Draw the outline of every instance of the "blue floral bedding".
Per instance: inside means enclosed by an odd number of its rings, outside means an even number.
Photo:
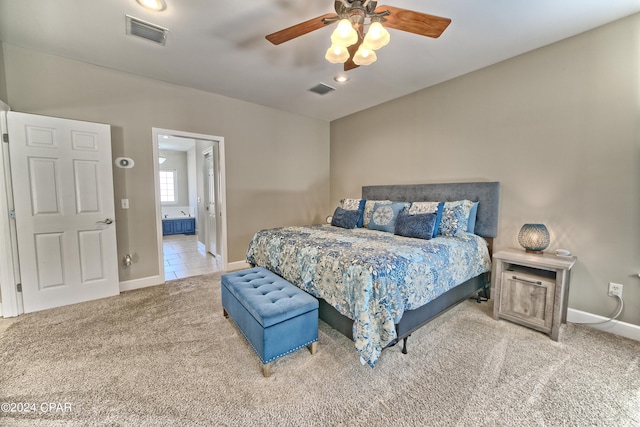
[[[492,268],[486,242],[482,237],[467,233],[454,237],[439,237],[429,240],[401,237],[390,233],[359,228],[345,229],[328,225],[279,228],[259,231],[253,238],[247,251],[247,261],[252,265],[265,267],[309,293],[326,301],[344,315],[354,320],[353,335],[356,348],[362,359],[372,367],[376,364],[382,349],[396,338],[395,324],[399,322],[405,310],[415,309],[429,302],[448,290]]]

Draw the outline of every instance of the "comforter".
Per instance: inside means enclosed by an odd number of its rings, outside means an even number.
[[[467,233],[454,237],[439,237],[429,240],[402,237],[389,233],[360,228],[345,229],[327,225],[278,228],[260,231],[253,237],[247,252],[247,262],[252,265],[265,267],[307,292],[324,300],[353,321],[353,335],[355,346],[363,361],[374,368],[383,348],[396,338],[395,324],[399,322],[404,312],[424,305],[450,289],[491,269],[491,264],[486,241],[481,237]]]

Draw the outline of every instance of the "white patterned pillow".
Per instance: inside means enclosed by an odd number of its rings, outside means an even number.
[[[463,201],[445,202],[443,207],[442,216],[438,229],[438,235],[447,236],[455,236],[462,232],[466,232],[467,231],[469,215],[474,202],[467,200],[461,200]]]
[[[342,202],[342,208],[346,210],[359,210],[360,203],[362,199],[343,199]]]
[[[437,213],[440,202],[413,202],[410,207],[408,212],[412,215],[428,213]]]

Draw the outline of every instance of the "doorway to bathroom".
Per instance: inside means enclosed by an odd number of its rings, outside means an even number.
[[[224,167],[224,138],[216,136],[199,134],[175,130],[153,128],[156,201],[160,273],[168,280],[225,270],[227,263],[226,220],[226,189]]]

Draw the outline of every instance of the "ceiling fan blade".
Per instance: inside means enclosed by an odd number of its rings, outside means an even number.
[[[383,26],[428,37],[437,38],[441,35],[451,22],[451,19],[436,16],[413,11],[390,6],[378,6],[375,10],[376,13],[381,13],[387,10],[391,13],[384,18]]]
[[[265,38],[276,46],[280,44],[326,26],[324,19],[329,18],[333,19],[338,16],[335,14],[329,13],[298,24],[268,35]]]

